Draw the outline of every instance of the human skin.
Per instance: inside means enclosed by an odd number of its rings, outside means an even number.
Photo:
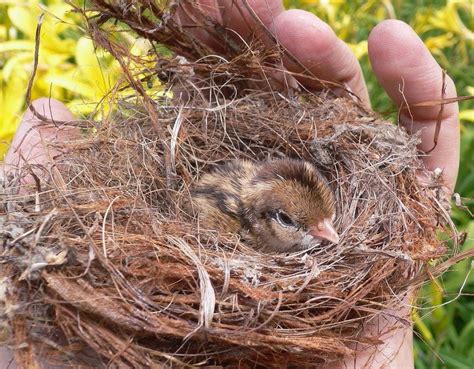
[[[405,23],[395,20],[388,20],[380,23],[371,31],[368,41],[369,58],[376,78],[397,107],[405,100],[412,108],[401,110],[400,123],[411,133],[419,133],[421,141],[419,148],[421,152],[431,149],[440,106],[423,107],[412,107],[415,103],[441,99],[442,70],[413,30]],[[329,26],[312,14],[301,10],[285,10],[280,0],[247,0],[249,4],[265,26],[270,30],[284,47],[318,78],[346,84],[369,107],[369,97],[359,63],[348,47],[334,33]],[[337,366],[331,364],[330,368],[371,368],[408,369],[413,367],[412,336],[412,326],[397,323],[405,318],[409,322],[409,307],[402,301],[399,309],[383,314],[366,326],[368,335],[376,335],[387,327],[396,326],[395,330],[383,336],[385,343],[376,347],[359,347],[356,356],[347,358]],[[79,133],[74,129],[65,129],[58,132],[51,128],[39,127],[33,133],[30,128],[39,122],[28,111],[23,119],[12,145],[5,158],[5,163],[10,169],[24,163],[18,152],[23,150],[23,157],[27,159],[34,157],[37,162],[43,162],[56,153],[53,149],[45,150],[44,140],[64,140]],[[445,105],[442,117],[442,124],[438,143],[435,149],[422,157],[428,169],[442,168],[444,181],[450,189],[454,189],[459,165],[459,137],[458,104]],[[200,0],[202,7],[212,17],[238,33],[244,38],[250,35],[250,29],[255,21],[241,5],[240,11],[233,1]],[[41,100],[34,103],[37,110],[58,121],[73,120],[72,116],[62,104],[53,100]],[[445,98],[457,97],[453,81],[447,75]],[[287,60],[285,67],[292,72],[301,72],[300,66]],[[0,351],[0,367],[7,367],[5,363],[9,361],[9,353]],[[198,30],[197,36],[206,41],[206,33]],[[399,92],[403,85],[403,95]],[[25,140],[24,135],[29,132]]]

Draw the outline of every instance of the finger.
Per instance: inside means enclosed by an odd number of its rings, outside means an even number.
[[[339,39],[328,25],[311,13],[300,10],[289,10],[280,14],[275,20],[273,27],[273,31],[278,41],[312,74],[322,80],[346,84],[361,100],[365,105],[370,106],[368,94],[360,66],[355,56],[347,45]],[[299,73],[305,71],[299,65],[288,59],[285,65],[290,71]],[[311,87],[320,87],[320,84],[306,80],[303,82]]]
[[[261,22],[264,26],[269,28],[274,21],[285,10],[281,0],[218,0],[222,19],[222,24],[226,27],[233,30],[240,35],[243,39],[247,39],[253,33],[260,31],[260,27],[257,23]],[[258,21],[254,18],[258,18]]]
[[[353,346],[356,351],[356,357],[348,357],[339,363],[332,363],[324,369],[343,369],[350,368],[354,369],[375,368],[384,368],[388,369],[403,368],[414,368],[413,347],[413,332],[411,324],[409,324],[411,311],[408,297],[403,297],[400,302],[399,305],[389,310],[383,310],[380,314],[364,324],[364,336],[369,337],[377,337],[381,343],[376,345],[370,344],[371,345],[361,343]]]
[[[216,50],[220,50],[222,47],[202,25],[196,16],[196,11],[193,5],[184,1],[180,1],[178,4],[178,8],[176,14],[176,20],[182,27],[192,30],[192,34],[198,39],[208,46]],[[218,23],[222,23],[219,6],[217,0],[199,0],[197,3],[199,7],[205,14]]]
[[[4,159],[3,174],[5,177],[10,171],[21,169],[23,165],[27,164],[32,165],[44,165],[49,159],[60,152],[47,146],[51,143],[62,142],[80,137],[80,132],[78,128],[66,126],[58,127],[53,124],[44,123],[29,110],[25,114],[19,126],[8,151]],[[32,104],[36,111],[43,116],[56,122],[73,121],[74,117],[70,111],[61,103],[53,99],[43,98],[34,101]],[[24,183],[28,183],[32,181],[31,176],[27,176]]]
[[[395,20],[387,20],[376,26],[372,31],[369,37],[369,58],[377,79],[397,106],[401,105],[404,99],[411,105],[420,102],[439,99],[442,97],[442,70],[415,32],[405,23]],[[455,185],[459,163],[459,136],[458,103],[445,105],[441,118],[442,120],[438,144],[432,152],[423,158],[428,169],[442,168],[445,181],[452,189]],[[436,124],[440,110],[440,106],[422,107],[412,107],[408,110],[404,109],[401,114],[401,122],[411,134],[419,131],[421,139],[419,149],[426,152],[433,148]],[[445,98],[457,97],[453,81],[447,76]],[[399,91],[403,87],[403,94]]]
[[[231,32],[230,36],[236,38],[247,39],[249,35],[260,29],[255,17],[259,19],[268,28],[277,15],[284,11],[284,8],[281,0],[241,0],[201,0],[197,2],[202,11]],[[215,50],[222,51],[225,45],[219,44],[217,40],[198,23],[199,22],[194,16],[193,6],[181,1],[177,13],[177,21],[184,27],[192,28],[194,36]]]
[[[12,369],[16,369],[18,368],[14,361],[13,355],[11,351],[5,346],[1,346],[3,347],[0,347],[0,367],[3,368]]]

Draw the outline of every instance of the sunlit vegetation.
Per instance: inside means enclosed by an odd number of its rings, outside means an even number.
[[[121,75],[118,63],[109,55],[95,47],[87,36],[81,19],[64,0],[44,0],[0,1],[0,158],[14,133],[25,104],[25,94],[33,66],[37,17],[44,12],[38,68],[31,97],[50,96],[62,101],[76,114],[93,114],[98,116],[114,102],[108,100],[110,90],[120,84]],[[340,38],[348,43],[361,63],[375,110],[392,119],[395,110],[372,75],[367,55],[367,37],[372,27],[382,20],[392,18],[404,20],[412,26],[441,65],[454,78],[459,95],[474,95],[474,74],[472,68],[474,64],[474,7],[471,1],[427,1],[423,0],[395,1],[386,0],[350,1],[285,0],[285,6],[309,10],[330,24]],[[450,368],[462,369],[472,368],[474,361],[474,300],[468,295],[474,293],[474,273],[468,274],[472,264],[467,261],[456,266],[441,279],[426,286],[422,298],[424,309],[413,314],[416,329],[415,356],[417,368]],[[460,104],[462,131],[462,157],[457,189],[473,212],[474,183],[474,102],[466,101]],[[469,234],[463,248],[474,247],[474,222],[467,212],[455,209],[452,216],[458,227]],[[150,46],[125,32],[122,36],[134,55],[145,55]],[[102,102],[98,110],[97,102]]]

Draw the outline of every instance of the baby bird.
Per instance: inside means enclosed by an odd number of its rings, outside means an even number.
[[[318,245],[324,240],[337,243],[340,239],[333,225],[335,214],[334,196],[325,179],[311,163],[302,160],[286,159],[276,159],[263,162],[253,162],[245,160],[236,160],[217,167],[214,171],[203,175],[192,190],[192,199],[193,207],[197,211],[200,224],[206,228],[227,232],[239,233],[250,238],[256,248],[269,252],[289,252],[303,250]]]

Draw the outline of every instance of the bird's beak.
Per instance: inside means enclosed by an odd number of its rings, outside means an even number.
[[[324,219],[324,220],[315,225],[312,225],[309,227],[308,234],[314,237],[327,240],[333,243],[339,243],[339,236],[334,227],[330,219]]]

